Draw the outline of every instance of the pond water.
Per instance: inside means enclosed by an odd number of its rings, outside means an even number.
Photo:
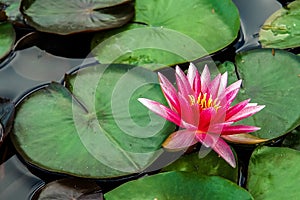
[[[89,33],[83,36],[85,37],[75,35],[70,37],[47,35],[49,34],[33,34],[25,37],[16,45],[15,52],[9,55],[0,65],[0,97],[12,99],[16,103],[21,99],[23,95],[36,88],[51,81],[61,81],[65,73],[85,63],[90,63],[94,62],[94,58],[84,59],[89,52],[89,42],[91,38]],[[15,200],[31,199],[34,192],[40,188],[44,183],[50,180],[41,176],[38,179],[39,174],[33,175],[15,154],[15,152],[8,138],[5,141],[0,147],[0,200],[16,199]],[[281,7],[283,5],[275,0],[254,0],[250,1],[244,0],[234,0],[240,12],[241,22],[241,30],[239,40],[233,45],[237,51],[242,51],[260,47],[258,40],[258,35],[259,29],[268,16]],[[239,184],[244,186],[245,178],[243,175],[247,169],[241,168],[241,174]],[[246,164],[250,151],[242,154],[245,158]],[[245,162],[242,166],[246,166]],[[78,41],[81,41],[78,46]]]

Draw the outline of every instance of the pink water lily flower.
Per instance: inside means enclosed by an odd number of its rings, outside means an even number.
[[[161,88],[170,107],[167,107],[158,102],[143,98],[138,99],[142,104],[155,113],[179,126],[181,128],[169,136],[163,144],[163,147],[167,149],[184,149],[198,142],[202,143],[204,146],[212,148],[216,152],[233,167],[236,167],[236,163],[235,158],[230,147],[223,139],[231,135],[238,134],[243,134],[259,130],[260,128],[252,126],[242,125],[234,125],[233,123],[253,115],[254,114],[264,108],[264,106],[259,106],[254,103],[249,103],[250,99],[245,100],[231,107],[231,105],[237,95],[241,85],[241,79],[227,87],[227,71],[223,75],[219,74],[211,81],[210,71],[206,65],[201,76],[195,66],[191,63],[186,76],[178,66],[176,68],[176,79],[177,91],[169,80],[159,72],[158,74]]]

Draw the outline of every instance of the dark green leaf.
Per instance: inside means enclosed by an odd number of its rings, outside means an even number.
[[[255,150],[251,157],[249,165],[248,180],[247,187],[249,191],[253,196],[257,200],[271,200],[294,199],[298,199],[300,195],[299,185],[300,175],[300,152],[298,151],[287,148],[269,147],[263,147]]]
[[[48,0],[22,0],[21,7],[21,11],[29,24],[40,31],[61,34],[62,35],[85,31],[93,31],[119,27],[128,22],[134,16],[134,9],[131,0],[107,0],[109,1],[97,0],[90,1],[86,0],[71,0],[67,1],[61,0],[54,1]]]
[[[253,199],[251,195],[246,190],[227,180],[216,176],[200,176],[194,173],[180,172],[168,172],[142,178],[138,180],[126,183],[104,195],[106,200],[145,200],[168,200],[172,199],[181,200],[190,200],[199,199],[204,200],[221,199],[226,200],[239,199],[244,200],[249,199]]]
[[[12,48],[14,44],[15,38],[15,32],[13,27],[12,24],[11,24],[7,22],[3,22],[5,23],[0,23],[0,56],[0,60],[8,54]]]

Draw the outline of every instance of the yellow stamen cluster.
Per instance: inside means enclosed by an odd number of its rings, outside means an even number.
[[[211,94],[209,98],[207,98],[207,93],[201,94],[203,93],[200,93],[196,101],[195,97],[193,95],[189,95],[190,104],[193,105],[197,103],[197,104],[201,106],[202,109],[204,109],[212,107],[214,107],[217,111],[220,107],[220,103],[217,97],[214,101]]]

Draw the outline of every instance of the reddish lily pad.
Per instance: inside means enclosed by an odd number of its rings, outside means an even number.
[[[161,0],[154,1],[142,0],[136,0],[135,5],[136,15],[132,23],[121,28],[104,34],[100,33],[95,36],[92,46],[96,55],[101,63],[119,63],[141,65],[153,69],[161,68],[163,66],[191,61],[217,51],[225,47],[234,41],[238,34],[239,28],[239,13],[232,1],[226,0],[222,1],[202,0],[167,0],[169,1]]]
[[[74,0],[68,1],[60,0],[56,1],[46,0],[22,0],[20,8],[28,24],[40,31],[61,34],[63,35],[68,34],[85,31],[93,31],[119,27],[127,23],[134,15],[134,9],[131,0],[110,0],[106,1],[100,0],[89,1],[83,0]]]
[[[300,0],[296,0],[287,5],[287,6],[280,9],[271,15],[266,21],[262,27],[259,34],[259,39],[263,47],[270,48],[279,48],[284,49],[288,48],[299,47],[300,45]]]
[[[267,139],[273,139],[281,136],[296,128],[300,123],[300,107],[298,106],[300,97],[300,80],[299,76],[300,72],[300,57],[294,54],[281,50],[272,51],[271,49],[261,49],[238,54],[236,58],[237,71],[240,77],[243,81],[242,86],[237,98],[239,101],[250,98],[252,102],[258,103],[260,105],[265,105],[264,109],[258,113],[241,121],[241,123],[262,127],[259,131],[252,133],[255,136]]]
[[[270,200],[293,199],[298,199],[300,195],[299,187],[300,173],[300,152],[292,149],[280,147],[262,147],[255,150],[250,158],[247,187],[249,191],[253,196],[257,200]]]
[[[77,179],[62,179],[52,182],[51,182],[44,186],[44,187],[40,192],[40,193],[36,199],[39,200],[49,200],[47,199],[56,200],[70,199],[75,200],[103,200],[102,196],[101,189],[97,183],[96,182]]]
[[[12,24],[8,22],[2,22],[4,23],[0,23],[0,30],[1,34],[0,35],[0,60],[4,57],[10,52],[13,47],[15,39],[15,32]]]
[[[99,66],[92,66],[82,69],[75,75],[67,78],[65,87],[58,83],[54,83],[31,94],[18,106],[12,137],[13,142],[20,155],[28,162],[34,165],[47,170],[81,177],[96,178],[110,178],[143,172],[162,152],[161,144],[170,133],[174,131],[175,126],[163,120],[154,114],[149,114],[148,110],[136,100],[142,95],[166,102],[157,81],[157,75],[153,72],[142,68],[125,65],[113,65],[107,66],[101,65]]]
[[[142,178],[135,181],[128,182],[109,192],[104,195],[106,200],[115,200],[119,199],[126,200],[139,200],[143,199],[160,200],[168,200],[172,199],[181,200],[190,200],[199,199],[204,200],[219,199],[230,200],[235,199],[248,200],[252,200],[253,198],[246,190],[227,180],[216,176],[200,176],[194,173],[180,172],[168,172]]]

